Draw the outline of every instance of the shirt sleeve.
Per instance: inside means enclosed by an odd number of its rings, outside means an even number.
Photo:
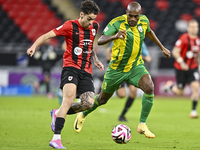
[[[69,31],[69,28],[70,26],[68,21],[65,22],[65,23],[58,27],[54,29],[53,30],[57,37],[58,36],[66,36],[68,31]]]
[[[96,33],[97,33],[100,27],[99,23],[97,22],[96,22],[98,27],[97,28],[97,29]]]
[[[150,29],[150,24],[149,20],[145,15],[145,21],[147,24],[147,28],[146,32],[150,32],[151,28]]]
[[[142,55],[144,56],[148,56],[149,54],[148,50],[147,49],[146,45],[143,41],[142,48]]]
[[[109,36],[114,35],[112,34],[117,33],[118,30],[117,29],[115,25],[113,23],[112,26],[110,22],[105,28],[103,32],[104,35]]]
[[[176,47],[177,47],[181,49],[184,47],[184,41],[185,41],[183,36],[182,36],[176,41],[175,46]]]

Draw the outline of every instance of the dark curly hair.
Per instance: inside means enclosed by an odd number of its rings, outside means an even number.
[[[88,0],[86,0],[82,2],[81,5],[81,9],[80,7],[82,13],[83,12],[85,14],[89,14],[94,13],[92,14],[98,15],[100,10],[96,3],[94,1]]]

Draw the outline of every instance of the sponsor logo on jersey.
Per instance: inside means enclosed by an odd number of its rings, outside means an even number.
[[[80,34],[84,34],[84,32],[77,32],[75,33],[76,35]]]
[[[92,40],[88,39],[85,39],[80,41],[80,45],[85,45],[83,46],[91,45],[93,43]]]
[[[88,53],[86,54],[91,53],[92,53],[92,51],[83,51],[83,53]]]
[[[82,48],[78,47],[75,47],[74,52],[76,55],[80,55],[82,52]]]

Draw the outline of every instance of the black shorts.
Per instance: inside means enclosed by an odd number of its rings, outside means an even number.
[[[199,81],[199,75],[198,68],[194,68],[196,69],[185,71],[175,69],[176,76],[177,86],[179,89],[183,89],[187,83],[189,84],[193,81]]]
[[[76,69],[78,68],[70,67],[64,67],[62,71],[61,77],[61,81],[60,88],[63,89],[63,86],[68,83],[74,83],[77,87],[77,91],[76,96],[77,98],[82,94],[89,91],[94,92],[94,88],[92,75],[82,70]]]

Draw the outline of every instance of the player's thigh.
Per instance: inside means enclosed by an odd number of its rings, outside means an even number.
[[[125,87],[121,87],[115,92],[117,92],[117,96],[120,98],[124,98],[126,95],[126,88]]]
[[[67,101],[66,100],[70,101],[74,101],[74,100],[76,96],[76,92],[77,86],[73,83],[68,83],[64,85],[63,88],[63,102]]]
[[[140,88],[139,85],[140,80],[143,76],[144,75],[146,74],[150,76],[149,72],[147,71],[144,65],[137,65],[139,66],[135,66],[131,71],[129,76],[128,83],[136,87]],[[144,82],[144,84],[148,84],[146,83]],[[151,81],[151,78],[150,79]]]
[[[76,95],[76,91],[78,83],[78,74],[76,72],[69,68],[63,68],[61,76],[61,80],[60,87],[63,91],[63,102],[67,101],[65,100],[70,101],[68,100],[73,101],[75,99]]]
[[[72,83],[76,85],[77,87],[79,80],[78,73],[75,69],[74,71],[73,68],[69,68],[65,67],[66,68],[63,68],[61,75],[61,80],[60,87],[62,90],[65,84]]]
[[[86,97],[90,100],[93,101],[94,99],[94,88],[93,79],[91,75],[86,75],[88,76],[83,76],[79,79],[79,83],[77,87],[77,94],[76,96],[81,98],[82,99],[84,98],[82,97]]]
[[[92,107],[94,103],[94,97],[95,95],[94,90],[94,86],[92,80],[92,78],[90,77],[83,77],[85,78],[81,80],[79,85],[78,86],[77,91],[77,95],[75,96],[80,97],[81,101],[81,102],[83,105],[83,106],[87,108],[87,109]]]
[[[127,83],[125,80],[124,82],[122,82],[119,88],[116,92],[117,96],[120,98],[124,98],[126,95],[126,88],[125,87]]]
[[[102,84],[102,91],[104,91],[106,93],[113,94],[120,86],[123,81],[125,81],[126,78],[126,74],[125,73],[114,70],[112,68],[108,68],[108,69],[105,74],[104,76],[104,80]]]
[[[129,87],[130,95],[129,93],[130,97],[135,98],[137,94],[137,88],[134,86],[130,84],[129,83]]]

